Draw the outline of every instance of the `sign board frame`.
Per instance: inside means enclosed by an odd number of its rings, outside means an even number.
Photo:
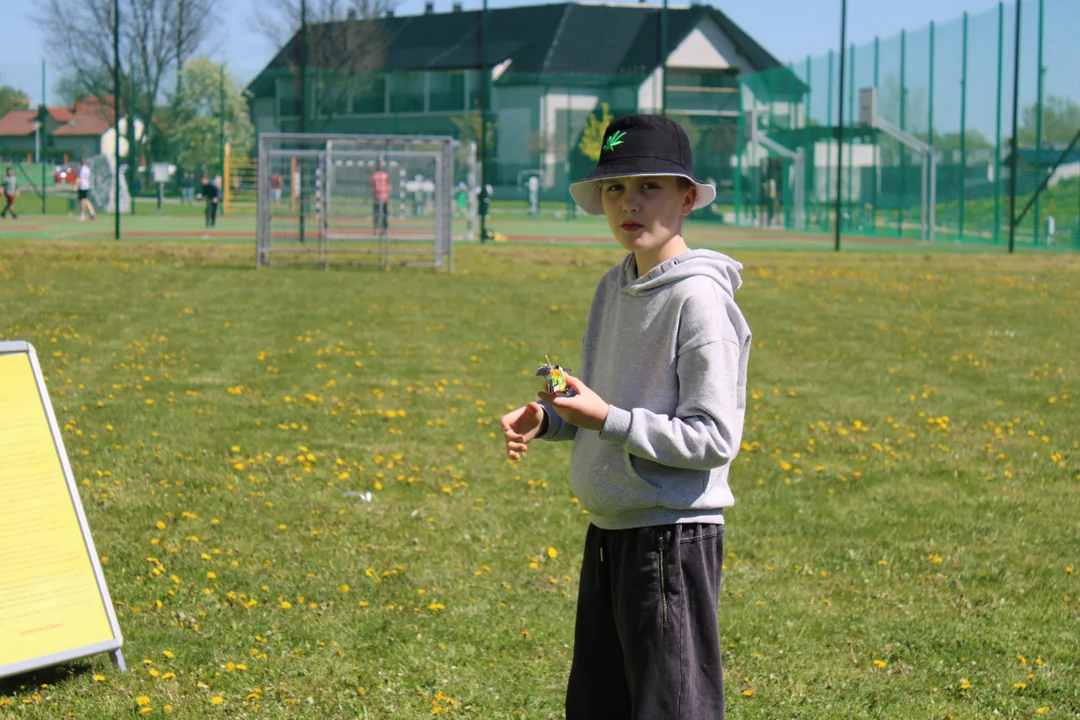
[[[121,649],[123,639],[108,589],[97,554],[53,408],[48,393],[34,347],[25,341],[0,341],[0,358],[11,355],[25,355],[29,363],[54,446],[62,469],[67,491],[80,528],[82,541],[89,558],[95,581],[107,618],[112,638],[89,645],[70,648],[39,657],[30,658],[6,665],[0,665],[0,679],[102,653],[110,653],[113,663],[123,672],[126,668]]]

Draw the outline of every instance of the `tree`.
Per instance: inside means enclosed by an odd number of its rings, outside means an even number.
[[[153,126],[151,120],[154,108],[162,92],[162,84],[172,62],[183,63],[205,40],[210,30],[218,0],[120,0],[119,45],[119,73],[122,77],[120,97],[115,104],[120,114],[135,114],[140,109],[145,121],[147,141]],[[113,0],[41,0],[36,21],[45,31],[51,47],[59,48],[61,60],[69,78],[62,89],[76,99],[88,95],[104,98],[113,98],[114,48],[117,26],[113,14]],[[128,98],[132,74],[135,80],[136,98]]]
[[[605,102],[601,104],[600,116],[593,114],[589,115],[578,146],[579,150],[587,157],[594,162],[599,161],[604,135],[609,124],[614,120],[614,116],[610,113],[609,104]]]
[[[209,167],[220,169],[221,137],[221,65],[201,56],[186,62],[178,92],[171,99],[171,134],[178,164],[184,168]],[[247,99],[235,76],[225,71],[225,139],[236,153],[248,151],[255,132],[250,119]]]
[[[1070,98],[1051,95],[1045,98],[1043,106],[1042,123],[1043,136],[1041,144],[1045,147],[1057,147],[1064,149],[1080,129],[1080,106]],[[1019,144],[1033,148],[1036,143],[1037,121],[1037,104],[1033,103],[1023,109],[1021,116],[1021,126],[1018,132]]]
[[[24,110],[30,107],[29,99],[25,93],[9,85],[2,85],[0,88],[0,117],[2,117],[12,110]]]
[[[384,37],[377,20],[385,16],[398,4],[396,0],[265,0],[258,5],[254,20],[255,27],[280,51],[270,65],[284,70],[291,80],[293,94],[297,99],[297,114],[305,113],[305,131],[322,130],[336,114],[350,111],[351,99],[377,85],[373,72],[381,70],[388,39]],[[306,6],[306,36],[300,37],[302,4]],[[301,82],[301,66],[307,67],[306,83]],[[304,105],[299,100],[305,92],[309,101]]]

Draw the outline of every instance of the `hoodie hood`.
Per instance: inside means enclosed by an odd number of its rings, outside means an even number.
[[[639,278],[636,273],[636,261],[634,253],[629,253],[622,263],[620,278],[620,290],[632,296],[646,295],[664,286],[690,277],[705,276],[717,283],[731,298],[741,285],[741,263],[721,253],[712,250],[700,249],[683,253],[660,264]]]

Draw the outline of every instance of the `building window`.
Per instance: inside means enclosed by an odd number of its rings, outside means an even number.
[[[465,97],[465,75],[461,72],[432,72],[429,76],[429,109],[434,112],[443,111],[460,111],[464,109]]]
[[[357,114],[380,114],[385,112],[386,77],[382,75],[366,75],[357,80],[353,89],[352,113]]]
[[[397,113],[419,113],[424,112],[425,80],[423,72],[402,72],[394,75],[391,96],[391,111]]]

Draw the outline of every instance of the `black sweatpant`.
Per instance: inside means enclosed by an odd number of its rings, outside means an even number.
[[[205,215],[207,228],[211,228],[215,226],[218,207],[218,203],[212,198],[206,198],[206,206]]]
[[[608,531],[589,525],[580,581],[573,656],[566,701],[566,720],[724,720],[724,698],[717,616],[723,552],[724,525],[686,524]]]

